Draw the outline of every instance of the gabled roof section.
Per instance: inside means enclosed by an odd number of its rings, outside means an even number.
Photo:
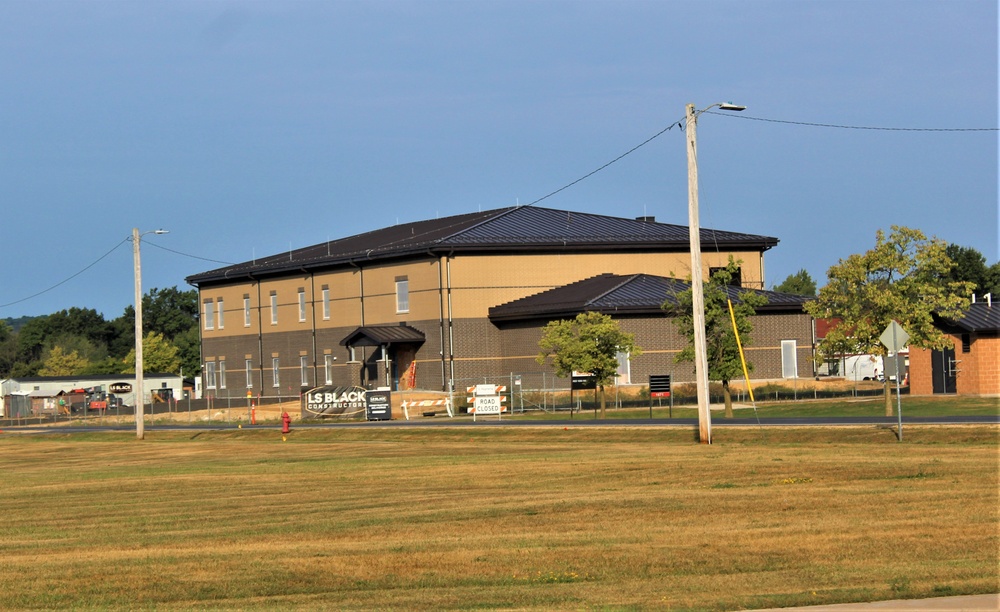
[[[971,304],[969,309],[965,313],[963,317],[957,320],[942,320],[944,331],[955,333],[995,333],[1000,332],[1000,304],[995,305],[991,302],[978,302]]]
[[[292,271],[308,271],[396,258],[449,253],[501,251],[522,252],[620,250],[636,250],[687,251],[689,246],[687,226],[536,207],[518,206],[397,225],[221,268],[190,276],[185,280],[194,285],[282,274]],[[701,243],[717,245],[726,250],[766,251],[776,245],[779,240],[771,237],[701,228]]]
[[[620,275],[606,273],[494,307],[489,310],[489,317],[492,322],[571,317],[586,311],[595,311],[607,314],[657,314],[666,315],[661,306],[666,302],[676,303],[675,295],[690,288],[690,283],[676,279],[644,274]],[[767,296],[768,304],[758,308],[758,312],[778,312],[803,313],[802,305],[811,298],[797,295],[727,286],[727,294],[731,300],[738,303],[740,294],[749,291]]]

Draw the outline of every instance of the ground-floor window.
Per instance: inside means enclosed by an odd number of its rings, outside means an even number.
[[[782,378],[797,378],[797,344],[796,340],[781,340],[781,347]]]

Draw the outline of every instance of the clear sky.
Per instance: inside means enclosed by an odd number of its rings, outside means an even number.
[[[96,309],[110,319],[120,315],[133,298],[131,230],[170,229],[170,234],[142,239],[143,288],[185,286],[184,277],[217,267],[408,221],[529,203],[585,175],[683,118],[686,103],[702,108],[724,100],[748,106],[744,114],[702,114],[698,124],[701,226],[767,235],[781,240],[765,257],[768,287],[804,267],[821,286],[831,264],[874,245],[875,231],[898,223],[982,252],[991,264],[998,258],[998,132],[939,132],[841,129],[757,120],[893,128],[996,128],[998,119],[998,17],[996,0],[578,1],[172,1],[114,2],[0,0],[0,305],[0,318],[45,314],[74,306]],[[547,207],[687,224],[687,172],[684,134],[676,126],[602,171],[538,204]]]

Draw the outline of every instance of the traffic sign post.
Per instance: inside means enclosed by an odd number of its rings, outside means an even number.
[[[899,351],[905,347],[909,338],[909,334],[893,319],[880,336],[880,340],[886,347],[896,361],[896,377],[898,432],[898,441],[901,442],[903,438],[901,410],[900,382],[902,369],[899,363]]]

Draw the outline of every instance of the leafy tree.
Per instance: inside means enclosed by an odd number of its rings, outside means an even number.
[[[169,373],[174,374],[179,373],[180,365],[180,359],[177,348],[161,334],[156,332],[150,332],[143,338],[143,372]],[[124,373],[135,373],[135,350],[133,349],[124,360]]]
[[[158,332],[179,349],[181,361],[185,374],[195,375],[200,371],[200,339],[198,327],[198,317],[197,290],[182,291],[174,287],[164,289],[151,289],[149,293],[143,297],[143,333]],[[125,308],[123,315],[111,322],[114,333],[109,348],[110,355],[123,357],[134,351],[135,337],[134,331],[135,320],[134,307],[130,305]]]
[[[817,300],[805,304],[807,312],[817,318],[838,318],[842,322],[830,332],[818,347],[821,356],[828,357],[840,351],[885,355],[886,350],[879,337],[892,320],[896,320],[910,336],[909,346],[938,349],[948,346],[950,340],[934,325],[933,314],[957,319],[969,306],[973,282],[950,279],[955,263],[948,256],[945,242],[935,239],[928,239],[921,231],[893,225],[888,236],[880,229],[876,234],[876,243],[874,248],[862,254],[854,254],[828,269],[828,285],[821,288]],[[886,417],[892,415],[890,380],[884,381]]]
[[[728,305],[729,301],[727,290],[734,275],[738,273],[740,263],[730,258],[727,267],[716,271],[704,285],[705,327],[706,333],[706,357],[708,365],[708,379],[722,382],[724,394],[725,418],[733,418],[730,382],[744,374]],[[693,362],[695,358],[694,346],[693,297],[691,288],[677,294],[662,307],[674,316],[679,333],[688,339],[688,345],[675,356],[675,362]],[[749,291],[742,291],[738,296],[733,308],[740,341],[745,346],[751,344],[753,327],[750,317],[754,315],[758,307],[765,305],[768,301],[764,295]],[[753,364],[747,361],[747,372],[753,371]]]
[[[950,244],[946,247],[945,252],[955,265],[947,276],[950,281],[966,281],[974,284],[973,292],[980,296],[990,293],[997,297],[1000,292],[1000,262],[987,267],[985,255],[973,248],[963,247],[956,244]]]
[[[16,363],[17,353],[17,336],[14,332],[11,326],[4,321],[0,321],[0,379],[9,377],[12,367]]]
[[[54,346],[48,353],[41,368],[38,373],[42,376],[71,376],[83,373],[89,365],[89,361],[79,355],[75,349],[67,353],[61,346]]]
[[[797,272],[790,275],[780,284],[773,287],[773,291],[797,295],[809,296],[811,297],[816,295],[816,283],[805,269],[801,269]]]
[[[609,316],[596,312],[583,312],[574,319],[551,321],[542,329],[542,337],[539,342],[540,352],[535,360],[542,365],[550,355],[557,376],[570,376],[574,372],[588,372],[594,376],[601,394],[601,418],[605,418],[606,406],[604,394],[605,386],[613,381],[617,373],[619,352],[626,352],[632,357],[641,354],[641,348],[635,344],[634,335],[621,330],[618,323]]]
[[[201,372],[201,358],[200,335],[197,325],[180,334],[174,338],[174,343],[178,350],[182,369],[185,376],[194,376]]]

